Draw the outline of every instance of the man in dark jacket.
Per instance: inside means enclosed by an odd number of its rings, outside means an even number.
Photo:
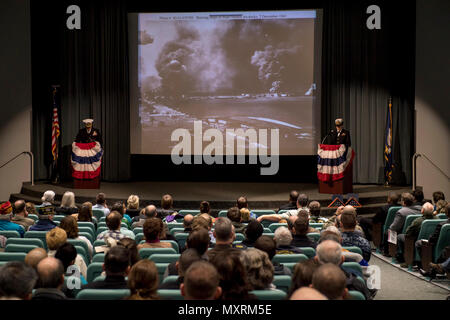
[[[332,130],[330,135],[331,137],[331,143],[329,144],[334,144],[336,145],[343,144],[347,147],[351,146],[351,143],[350,132],[342,127],[344,123],[343,119],[337,119],[335,120],[336,130]]]
[[[92,123],[93,123],[93,119],[84,119],[83,121],[85,125],[85,128],[80,129],[76,137],[75,142],[82,143],[88,143],[96,141],[99,142],[102,147],[103,147],[103,143],[101,134],[99,130],[100,129],[93,128]]]
[[[238,207],[233,207],[228,210],[227,215],[228,219],[230,219],[234,227],[235,234],[236,233],[244,233],[247,226],[246,225],[242,223],[242,216],[240,211]]]
[[[258,249],[267,253],[270,261],[271,261],[274,268],[274,275],[292,275],[292,273],[290,269],[282,264],[281,263],[272,261],[272,260],[276,253],[276,242],[270,237],[266,235],[261,235],[255,243],[254,248]]]
[[[56,227],[57,227],[57,224],[53,222],[53,218],[55,213],[54,208],[53,206],[47,206],[39,208],[38,215],[39,219],[34,225],[29,228],[29,231],[47,231],[51,230]]]
[[[292,239],[291,245],[299,248],[306,247],[316,248],[316,243],[309,238],[307,234],[309,227],[309,217],[307,211],[300,211],[297,217],[291,217],[288,221],[288,225],[291,232],[293,236],[293,241]],[[294,218],[295,220],[292,224],[292,221]]]
[[[178,276],[177,281],[173,282],[168,282],[160,284],[159,289],[179,289],[181,284],[183,283],[185,273],[192,263],[193,263],[202,259],[196,249],[186,249],[181,255],[179,259],[176,263],[176,267],[178,271]]]
[[[280,207],[278,211],[283,210],[293,210],[297,209],[297,199],[299,195],[298,191],[294,190],[293,189],[290,193],[289,197],[289,201],[288,203],[281,206]]]
[[[62,262],[58,259],[51,257],[47,257],[40,261],[37,267],[37,271],[39,275],[38,288],[33,295],[32,300],[66,300],[67,298],[61,290],[64,283],[64,268]]]

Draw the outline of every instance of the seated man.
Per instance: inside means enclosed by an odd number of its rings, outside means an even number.
[[[180,285],[183,283],[186,270],[190,267],[191,264],[197,261],[202,260],[196,249],[186,249],[181,255],[179,259],[175,265],[177,269],[178,273],[178,277],[176,282],[168,282],[160,284],[159,289],[180,289]]]
[[[315,259],[318,263],[322,265],[327,263],[331,263],[335,265],[340,267],[343,271],[346,277],[346,287],[349,291],[354,290],[361,292],[367,299],[371,298],[371,294],[366,285],[361,282],[357,277],[362,275],[357,273],[352,269],[342,269],[342,263],[344,262],[344,258],[342,254],[342,248],[339,244],[331,240],[327,240],[322,242],[317,246]]]
[[[233,247],[233,242],[235,239],[235,235],[233,226],[229,218],[221,217],[216,220],[215,225],[214,235],[216,240],[216,242],[213,249],[207,251],[208,260],[210,260],[216,255],[220,252],[224,251]],[[239,251],[239,249],[235,249],[233,250]]]
[[[30,300],[32,296],[32,291],[38,279],[38,275],[34,269],[23,262],[16,261],[12,261],[0,268],[0,300],[9,299],[13,299]]]
[[[297,216],[300,211],[303,210],[307,211],[309,215],[309,208],[307,207],[308,203],[308,196],[305,194],[300,194],[297,199],[297,209],[287,211],[287,212],[280,214],[261,215],[256,219],[260,222],[266,220],[274,222],[278,222],[283,219],[287,220],[289,217],[293,216]]]
[[[334,227],[329,227],[328,229],[323,231],[320,236],[319,243],[320,243],[327,240],[332,240],[342,245],[342,238],[340,233],[338,229]],[[362,266],[368,266],[368,262],[364,260],[362,255],[358,253],[352,252],[348,250],[343,248],[342,250],[342,254],[345,258],[345,262],[356,262],[360,264]]]
[[[118,240],[122,239],[126,237],[133,239],[135,239],[135,235],[132,231],[125,228],[121,228],[122,215],[116,211],[112,211],[106,218],[106,224],[109,230],[103,231],[97,236],[97,240],[103,240],[108,237]]]
[[[186,270],[184,282],[180,286],[181,293],[184,297],[185,300],[214,300],[219,299],[222,294],[222,290],[219,285],[220,281],[219,275],[215,267],[211,263],[204,261],[196,261]]]
[[[173,209],[173,199],[171,195],[169,194],[165,194],[167,195],[163,195],[161,202],[161,209],[157,209],[157,217],[161,218],[162,219],[169,215],[173,215],[177,211]]]
[[[138,244],[138,250],[145,248],[172,248],[171,243],[167,242],[160,242],[161,236],[164,230],[164,225],[161,219],[154,217],[150,218],[147,218],[145,222],[143,227],[143,231],[145,239],[145,243]]]
[[[291,227],[290,225],[290,230],[293,235],[293,239],[291,245],[298,248],[307,247],[316,248],[316,243],[307,236],[309,229],[309,215],[307,211],[301,210],[298,215],[297,219],[295,221]]]
[[[328,300],[326,297],[317,290],[313,288],[307,287],[301,287],[294,292],[289,299],[290,300]]]
[[[32,219],[27,217],[28,213],[26,208],[26,204],[24,200],[17,200],[14,204],[14,215],[11,220],[13,222],[23,227],[26,231],[28,230],[30,226],[34,225],[35,221]]]
[[[192,225],[194,218],[194,216],[190,214],[186,214],[188,215],[184,216],[183,221],[184,233],[190,233],[192,230]]]
[[[45,258],[48,257],[47,251],[45,249],[37,247],[29,251],[25,257],[24,263],[36,270],[38,263]]]
[[[248,207],[248,202],[246,197],[244,196],[242,196],[237,199],[236,205],[241,212],[242,212],[242,209],[246,209],[249,210],[250,214],[250,217],[248,218],[255,219],[257,218],[255,213],[252,212]]]
[[[25,232],[24,228],[21,226],[15,223],[11,222],[12,214],[13,209],[12,208],[11,204],[8,200],[7,202],[3,203],[0,208],[0,231],[17,231],[21,237],[23,237]]]
[[[246,229],[247,226],[246,225],[242,223],[242,216],[240,211],[238,207],[233,207],[228,210],[227,215],[228,219],[230,219],[235,229],[235,232],[238,233],[244,233]]]
[[[38,213],[39,220],[34,224],[35,225],[30,226],[29,231],[47,231],[51,230],[56,227],[57,227],[57,224],[53,222],[53,218],[55,213],[54,208],[53,206],[46,206],[39,208]]]
[[[126,227],[131,228],[132,219],[131,218],[128,214],[126,214],[127,209],[125,203],[120,201],[119,201],[115,203],[114,204],[111,208],[111,212],[114,211],[118,212],[121,216],[122,222],[123,222],[128,226]]]
[[[128,287],[125,278],[128,274],[130,270],[130,251],[126,248],[122,246],[114,246],[106,253],[103,266],[106,276],[104,280],[91,282],[81,287],[81,289],[127,289]]]
[[[284,227],[278,227],[275,231],[273,240],[276,242],[277,246],[276,250],[276,254],[301,254],[302,250],[299,248],[292,245],[291,244],[293,238],[291,233],[288,228]]]
[[[402,208],[396,212],[393,223],[388,228],[400,234],[402,230],[407,216],[414,214],[420,214],[421,209],[421,205],[414,204],[415,198],[411,193],[402,193],[401,200],[402,204]]]
[[[273,258],[276,253],[276,244],[274,240],[270,236],[262,235],[263,236],[259,237],[255,244],[254,248],[258,249],[267,253],[270,261],[271,261],[274,269],[274,275],[292,275],[292,273],[290,269],[282,264],[281,263],[272,261]]]
[[[103,211],[104,215],[107,216],[109,215],[110,211],[110,210],[107,206],[106,199],[106,195],[103,193],[98,193],[96,197],[96,204],[91,208],[94,210],[99,210]]]
[[[241,243],[247,247],[253,247],[255,242],[263,233],[264,229],[260,222],[256,220],[252,220],[250,223],[249,222],[245,231],[245,238],[243,242]]]
[[[132,229],[136,228],[137,227],[143,227],[144,224],[147,218],[157,217],[157,210],[155,206],[153,205],[149,205],[147,206],[141,210],[140,214],[132,219]]]
[[[66,300],[67,298],[61,290],[64,283],[64,270],[63,265],[60,260],[53,257],[47,257],[40,261],[37,266],[37,270],[39,278],[38,283],[38,287],[35,291],[33,295],[32,300]]]
[[[371,256],[371,247],[369,242],[357,232],[355,230],[357,224],[356,217],[356,210],[354,207],[347,205],[349,206],[345,206],[340,219],[341,224],[342,246],[355,246],[361,249],[363,254],[363,258],[367,261],[369,261]]]
[[[348,294],[348,290],[346,287],[346,277],[343,271],[338,266],[331,263],[327,263],[322,265],[315,271],[313,275],[311,287],[317,290],[326,296],[329,300],[344,300]]]
[[[290,193],[289,197],[289,201],[288,203],[281,206],[280,207],[278,210],[278,211],[283,210],[296,210],[297,208],[297,199],[299,195],[298,191],[294,190],[293,189]]]

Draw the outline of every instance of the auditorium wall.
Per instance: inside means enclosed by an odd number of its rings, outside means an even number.
[[[446,0],[417,0],[416,29],[416,72],[415,95],[416,127],[416,152],[426,155],[448,176],[450,175],[450,163],[449,159],[450,151],[450,96],[448,90],[450,67],[449,61],[450,53],[450,43],[447,38],[450,33],[450,26],[448,22],[448,14],[450,10],[450,2]],[[425,159],[420,157],[417,161],[417,186],[423,187],[426,198],[431,198],[432,191],[441,190],[450,198],[450,180]]]
[[[0,5],[0,110],[0,166],[21,152],[30,150],[31,134],[31,61],[30,38],[30,7],[29,0],[1,0]],[[8,200],[11,193],[19,192],[23,181],[30,181],[30,162],[27,155],[23,155],[0,170],[0,200]]]

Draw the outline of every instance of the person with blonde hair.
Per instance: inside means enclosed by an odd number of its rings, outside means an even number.
[[[63,196],[62,198],[60,207],[56,207],[55,210],[56,213],[62,215],[70,215],[78,212],[79,211],[76,205],[75,204],[75,197],[74,193],[70,191],[66,191]]]
[[[133,266],[128,274],[128,281],[127,283],[131,293],[127,300],[155,300],[159,299],[157,292],[159,280],[158,279],[158,271],[154,262],[148,259],[144,259],[139,261]]]
[[[139,215],[140,211],[139,206],[139,197],[136,195],[130,195],[128,198],[127,202],[126,213],[127,214],[132,218],[133,218]]]
[[[275,287],[272,283],[274,276],[274,268],[266,252],[254,248],[250,248],[242,251],[241,256],[241,260],[246,269],[249,282],[253,290],[266,290],[275,289]]]

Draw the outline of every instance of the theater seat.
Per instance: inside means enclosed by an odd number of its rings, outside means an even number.
[[[277,228],[282,227],[282,226],[287,227],[287,223],[271,223],[268,228],[270,229],[273,234],[275,232]]]
[[[258,300],[282,300],[286,298],[287,297],[287,293],[281,290],[276,289],[274,290],[254,290],[250,292],[250,293],[255,295],[256,296]]]
[[[299,262],[308,260],[308,258],[306,255],[302,254],[275,254],[272,260],[273,262],[277,262],[282,264],[289,263],[297,263]]]
[[[315,242],[319,242],[318,241],[320,238],[320,234],[318,233],[309,233],[307,234],[308,238],[309,238],[313,241]]]
[[[180,254],[172,254],[154,253],[156,254],[151,254],[148,259],[154,262],[155,263],[170,263],[178,261]]]
[[[362,251],[359,247],[353,246],[349,246],[347,247],[343,247],[343,249],[345,249],[351,252],[360,254],[361,255],[362,255]]]
[[[94,209],[92,210],[93,216],[97,218],[97,221],[101,221],[101,218],[105,218],[105,214],[104,213],[102,210]]]
[[[46,236],[47,231],[29,231],[25,232],[24,238],[37,238],[41,240],[42,241],[44,245],[44,249],[48,250],[47,249]]]
[[[306,255],[309,258],[313,258],[316,254],[316,252],[314,248],[307,247],[303,247],[299,249],[303,250],[302,251],[302,254]]]
[[[33,238],[8,238],[6,242],[6,245],[10,244],[29,245],[33,245],[42,248],[44,248],[44,245],[41,239]]]
[[[149,258],[152,254],[177,254],[177,252],[172,248],[143,248],[139,250],[139,257],[140,255],[141,259],[145,259]]]
[[[96,263],[91,263],[87,268],[87,279],[86,279],[88,283],[92,282],[96,277],[100,276],[103,271],[103,262],[94,262]]]
[[[27,253],[19,252],[0,252],[0,261],[7,261],[5,262],[14,261],[24,261],[26,254]]]
[[[21,244],[7,244],[5,248],[5,252],[18,252],[27,253],[35,248],[37,248],[39,247],[35,245]]]
[[[171,243],[172,247],[176,252],[177,253],[179,253],[179,246],[177,242],[173,240],[161,240],[161,242],[167,242]]]
[[[95,255],[94,254],[92,261],[92,263],[98,262],[100,263],[104,263],[105,253],[99,253]]]
[[[292,282],[292,280],[291,276],[287,275],[274,275],[274,278],[272,283],[276,286],[277,289],[282,291],[288,293],[290,287]]]
[[[178,279],[178,275],[170,275],[168,276],[164,279],[163,279],[161,283],[163,284],[170,283],[175,283]]]
[[[79,300],[119,300],[129,296],[130,294],[130,290],[128,289],[83,289],[76,295],[76,299]]]
[[[10,230],[2,230],[4,231],[0,231],[0,235],[5,237],[9,239],[10,238],[21,238],[21,237],[18,231]]]
[[[167,224],[169,231],[173,228],[184,228],[183,223],[178,223],[175,222],[171,223],[167,223]]]
[[[185,243],[189,235],[189,233],[177,233],[179,234],[175,234],[175,238],[181,248],[185,247]]]
[[[434,249],[433,260],[435,263],[439,257],[444,249],[448,246],[450,245],[450,224],[444,224],[446,225],[442,226],[438,240]]]
[[[178,289],[161,289],[157,290],[157,293],[160,298],[166,300],[184,300],[184,298],[182,295],[180,290]]]
[[[351,300],[366,300],[364,295],[360,292],[355,290],[350,290],[348,293],[348,299]]]
[[[169,264],[170,263],[155,263],[156,267],[158,271],[159,284],[160,282],[161,284],[164,278],[164,275],[165,271]]]

